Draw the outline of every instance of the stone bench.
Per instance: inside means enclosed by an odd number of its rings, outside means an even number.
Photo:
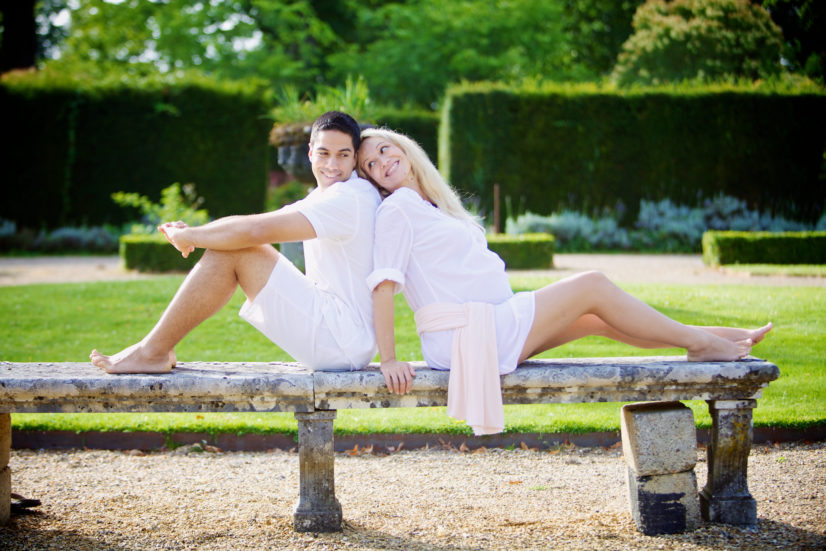
[[[432,370],[419,362],[412,392],[403,396],[389,393],[376,365],[354,372],[314,372],[292,363],[181,363],[168,375],[109,375],[87,363],[0,363],[0,525],[9,519],[11,474],[8,464],[11,443],[10,412],[293,412],[299,424],[299,498],[294,517],[295,531],[340,531],[343,515],[334,490],[333,423],[338,409],[446,406],[448,372]],[[504,404],[707,400],[713,424],[708,452],[708,482],[699,495],[705,520],[735,524],[756,524],[756,504],[747,487],[747,461],[752,441],[752,412],[761,389],[780,376],[776,365],[754,358],[736,362],[690,363],[679,357],[643,357],[635,358],[595,358],[527,361],[515,372],[501,378]]]

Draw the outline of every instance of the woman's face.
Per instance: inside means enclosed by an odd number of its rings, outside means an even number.
[[[411,171],[411,166],[408,158],[400,148],[391,142],[381,137],[370,137],[362,141],[358,154],[358,162],[364,173],[378,185],[390,193],[401,187],[409,186],[412,180],[409,176]]]

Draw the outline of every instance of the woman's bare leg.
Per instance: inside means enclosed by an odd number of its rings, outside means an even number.
[[[156,325],[141,341],[112,356],[106,356],[93,349],[90,358],[93,364],[111,373],[160,373],[170,371],[176,361],[173,349],[192,329],[219,311],[230,300],[239,284],[249,299],[254,299],[267,282],[280,254],[269,245],[234,251],[205,251],[203,257],[190,272]]]
[[[632,337],[610,326],[597,316],[593,314],[585,314],[564,330],[558,334],[553,336],[543,343],[541,350],[547,350],[589,336],[597,336],[604,337],[640,348],[654,349],[672,347],[672,344]],[[772,324],[770,323],[755,330],[729,327],[703,326],[690,326],[736,342],[751,339],[753,344],[759,343],[772,328]]]
[[[704,329],[678,323],[622,290],[598,272],[587,272],[552,284],[536,292],[536,313],[534,323],[521,355],[521,360],[552,347],[589,334],[600,334],[631,344],[646,347],[678,347],[687,349],[688,358],[695,361],[736,360],[748,354],[753,343],[750,336],[739,340],[733,340]],[[755,330],[761,339],[771,327]],[[741,335],[732,329],[726,333],[731,336]]]

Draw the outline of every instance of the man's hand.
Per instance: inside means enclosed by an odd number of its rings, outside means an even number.
[[[407,362],[402,362],[394,359],[381,362],[381,371],[384,376],[387,387],[390,392],[397,394],[405,394],[412,389],[412,380],[415,376],[415,372],[412,366]]]
[[[169,222],[159,225],[158,229],[166,238],[182,255],[185,258],[195,250],[195,246],[184,238],[183,231],[188,228],[187,224],[181,221],[174,222]]]

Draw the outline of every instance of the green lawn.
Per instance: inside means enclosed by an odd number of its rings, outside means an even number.
[[[826,290],[813,287],[764,287],[729,285],[698,286],[649,284],[622,287],[670,316],[686,323],[758,327],[770,319],[776,328],[753,352],[779,365],[782,377],[766,389],[754,413],[755,425],[801,427],[826,424],[826,337]],[[0,335],[0,359],[7,361],[86,361],[92,347],[110,354],[142,338],[153,325],[182,280],[181,275],[138,281],[0,287]],[[48,430],[107,430],[181,432],[295,432],[295,423],[292,414],[13,414],[14,428]],[[227,307],[188,336],[176,349],[180,361],[270,361],[291,359],[236,315],[244,297],[239,292]],[[506,407],[507,431],[547,433],[618,430],[620,404],[552,404]],[[467,427],[447,417],[443,408],[341,410],[335,428],[341,433],[469,432]],[[542,357],[621,356],[679,353],[675,350],[657,351],[639,350],[603,339],[590,338],[544,353]],[[422,359],[411,313],[398,295],[397,328],[400,358]],[[515,291],[537,288],[552,280],[536,276],[511,277]],[[690,403],[700,427],[711,425],[704,402]]]
[[[765,264],[729,264],[722,266],[726,271],[733,272],[738,272],[745,275],[762,276],[773,276],[778,275],[783,276],[806,277],[826,277],[826,265],[811,265],[807,264],[787,265]]]

